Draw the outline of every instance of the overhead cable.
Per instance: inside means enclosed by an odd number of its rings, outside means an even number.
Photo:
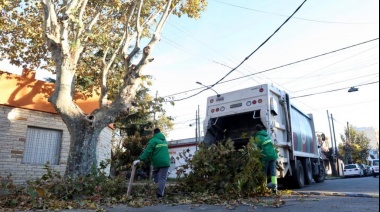
[[[373,82],[357,85],[349,87],[342,88],[331,90],[315,93],[303,95],[292,97],[290,98],[293,99],[305,97],[321,94],[333,92],[343,90],[348,89],[352,87],[358,87],[362,86],[367,85],[378,83],[380,82],[378,81],[374,81],[376,82]]]
[[[378,22],[372,22],[360,23],[344,22],[340,22],[326,21],[311,19],[302,18],[298,17],[293,17],[293,19],[296,19],[306,21],[322,23],[335,24],[378,24]],[[274,15],[280,16],[285,17],[283,16],[287,17],[286,15],[282,15],[282,14],[268,12],[254,9],[241,6],[228,3],[216,0],[213,0],[216,2],[227,5],[234,7],[257,12]]]
[[[282,68],[293,65],[310,60],[320,57],[335,53],[341,51],[358,46],[368,43],[378,40],[380,39],[378,38],[374,38],[376,39],[373,39],[356,44],[352,45],[342,48],[328,52],[314,56],[304,59],[293,62],[265,70],[248,75],[221,82],[218,84],[221,84],[237,80],[251,76],[267,72]],[[170,95],[164,96],[164,98],[171,97],[189,92],[194,91],[201,89],[202,88],[194,88],[196,89],[192,89],[176,93]],[[197,93],[186,98],[175,100],[173,101],[178,101],[190,98],[191,97],[198,95],[200,93]],[[206,90],[208,89],[203,89]]]
[[[210,89],[221,82],[222,81],[229,75],[242,65],[245,62],[265,44],[284,26],[300,9],[306,2],[308,0],[305,0],[293,13],[293,14],[286,19],[283,24],[282,24],[261,44],[250,54],[237,66],[230,71],[224,76],[219,80],[212,85],[207,88],[204,89],[195,94],[188,97],[176,100],[171,100],[174,101],[180,101],[191,98],[192,97],[198,95],[203,92],[209,89]]]

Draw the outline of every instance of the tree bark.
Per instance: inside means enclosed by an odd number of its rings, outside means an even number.
[[[70,153],[68,157],[67,165],[65,175],[67,177],[73,177],[84,176],[88,175],[93,167],[97,167],[96,151],[97,149],[98,138],[100,134],[103,129],[99,127],[93,127],[84,121],[69,125],[68,126],[70,133]]]

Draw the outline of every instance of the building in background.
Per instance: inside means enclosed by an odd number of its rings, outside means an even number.
[[[185,159],[180,157],[180,154],[187,150],[187,156],[193,156],[195,153],[197,149],[197,142],[195,138],[187,138],[189,139],[184,139],[169,141],[169,150],[171,161],[171,165],[169,169],[169,173],[168,178],[177,178],[177,168],[181,166],[186,164],[186,163]],[[202,136],[200,140],[204,140]],[[190,171],[189,169],[187,173]]]
[[[374,128],[375,127],[355,127],[355,130],[359,131],[364,133],[366,137],[370,139],[370,150],[368,159],[378,159],[379,157],[379,130]]]
[[[16,184],[22,184],[29,180],[34,180],[41,177],[46,171],[43,166],[48,162],[53,169],[63,175],[65,171],[69,153],[70,139],[70,135],[65,124],[47,99],[53,91],[54,87],[53,83],[37,80],[35,78],[35,71],[24,69],[21,76],[0,71],[0,176],[0,180],[11,181]],[[111,142],[113,130],[111,127],[106,127],[101,133],[98,140],[97,149],[97,158],[98,162],[111,158]],[[97,95],[90,98],[86,98],[79,93],[75,93],[78,98],[74,99],[78,106],[86,113],[90,113],[98,107],[98,99]],[[109,174],[109,166],[105,171]]]

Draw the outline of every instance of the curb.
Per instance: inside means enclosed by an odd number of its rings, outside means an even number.
[[[339,196],[356,197],[374,198],[379,198],[379,195],[377,194],[370,195],[370,194],[355,193],[345,192],[310,192],[304,191],[306,192],[293,192],[290,194],[295,195],[312,195],[329,196]]]

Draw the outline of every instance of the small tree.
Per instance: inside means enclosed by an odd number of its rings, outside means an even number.
[[[341,135],[341,138],[343,142],[344,143],[339,145],[339,151],[341,155],[344,155],[344,161],[346,164],[355,163],[366,163],[368,156],[370,148],[370,139],[365,136],[364,132],[360,132],[356,130],[355,130],[353,126],[350,126],[349,129],[345,128],[345,135]]]
[[[111,169],[114,175],[116,175],[127,168],[129,168],[132,161],[137,159],[152,136],[154,127],[159,127],[165,135],[166,134],[173,129],[173,118],[166,116],[166,112],[163,107],[164,100],[165,99],[157,96],[153,97],[149,94],[149,90],[146,86],[141,86],[137,93],[134,102],[134,106],[131,110],[129,115],[125,117],[120,117],[118,121],[114,125],[119,129],[121,138],[114,141],[112,153]],[[146,83],[150,85],[150,82]]]

